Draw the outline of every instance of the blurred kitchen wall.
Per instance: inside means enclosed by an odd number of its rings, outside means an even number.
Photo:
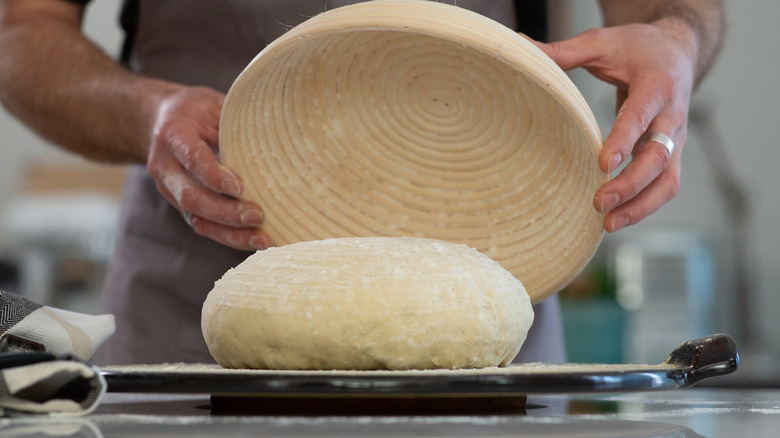
[[[615,268],[616,253],[632,254],[637,266],[625,268],[628,283],[640,277],[644,290],[644,309],[655,306],[642,319],[642,324],[656,324],[656,328],[669,327],[669,314],[691,312],[696,319],[708,314],[706,330],[734,333],[742,347],[749,344],[757,351],[755,361],[743,361],[743,368],[780,357],[780,319],[775,317],[780,298],[774,290],[780,279],[780,173],[775,170],[780,157],[775,138],[778,121],[776,105],[780,100],[780,90],[774,83],[780,71],[780,49],[777,44],[775,25],[780,13],[780,3],[772,0],[754,0],[749,2],[726,2],[729,25],[727,40],[721,57],[695,97],[688,141],[684,150],[682,188],[677,197],[660,211],[637,226],[606,237],[597,259]],[[16,206],[21,191],[29,185],[30,169],[37,167],[82,165],[82,161],[56,149],[29,132],[5,112],[0,113],[0,218]],[[85,28],[87,33],[114,57],[120,50],[122,35],[116,21],[121,0],[94,0],[89,8]],[[556,13],[553,30],[556,37],[564,38],[601,23],[596,0],[550,0],[551,9]],[[613,121],[614,91],[580,70],[570,73],[596,114],[605,136]],[[673,346],[694,330],[664,337]],[[649,330],[643,330],[643,338],[629,337],[625,343],[648,342]],[[4,256],[3,245],[11,236],[0,228],[0,257]],[[718,189],[717,181],[728,181],[732,176],[734,185]],[[730,188],[738,195],[742,189],[744,196],[724,196],[725,190]],[[107,213],[108,204],[100,204],[97,211]],[[713,153],[717,148],[722,142],[723,153]],[[744,302],[747,315],[739,316]],[[676,298],[668,293],[680,288]],[[738,225],[743,220],[744,235]],[[713,277],[708,289],[707,276]]]

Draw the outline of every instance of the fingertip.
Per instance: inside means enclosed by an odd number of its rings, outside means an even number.
[[[230,178],[223,178],[221,184],[221,193],[231,198],[238,198],[241,194],[242,191],[240,185],[234,179]]]
[[[519,31],[518,34],[532,44],[538,49],[542,51],[543,53],[555,61],[554,56],[555,52],[553,44],[540,41],[536,40],[525,34]]]
[[[275,246],[273,241],[268,234],[264,232],[261,232],[257,235],[252,237],[249,242],[251,247],[257,250],[264,250]]]
[[[620,214],[616,214],[614,215],[610,215],[605,219],[604,226],[605,231],[612,233],[624,228],[630,225],[630,218],[624,215]]]
[[[223,166],[222,174],[220,184],[220,191],[222,194],[232,198],[236,198],[240,197],[243,191],[243,185],[239,177],[226,167]]]
[[[623,161],[623,155],[619,152],[615,152],[610,155],[608,160],[607,169],[607,173],[612,173],[621,165]]]
[[[256,209],[251,209],[243,212],[240,216],[242,224],[246,226],[260,226],[264,221],[264,214],[262,210]]]
[[[611,169],[611,164],[614,154],[607,151],[604,147],[598,158],[598,164],[601,171],[606,174],[610,174],[611,172],[610,167]]]
[[[609,212],[617,207],[621,202],[621,198],[619,194],[615,193],[600,193],[600,192],[595,195],[594,200],[594,206],[598,212],[603,213]]]

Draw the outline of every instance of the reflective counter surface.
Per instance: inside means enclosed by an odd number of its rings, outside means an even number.
[[[641,393],[538,396],[529,396],[526,409],[516,413],[497,415],[449,415],[427,416],[405,415],[348,416],[288,415],[283,416],[222,414],[212,413],[209,395],[107,394],[96,411],[88,416],[75,419],[0,419],[0,436],[19,437],[47,436],[66,437],[192,437],[211,436],[234,437],[254,436],[277,437],[302,436],[331,436],[364,437],[375,436],[443,437],[675,437],[780,437],[780,389],[712,389],[695,387],[690,389]]]

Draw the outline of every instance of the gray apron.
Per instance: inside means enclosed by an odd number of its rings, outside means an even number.
[[[167,362],[213,362],[202,337],[200,326],[201,305],[214,283],[229,269],[245,259],[249,253],[231,249],[195,234],[184,222],[181,215],[157,191],[154,183],[144,167],[138,166],[131,170],[126,183],[115,251],[109,267],[106,288],[107,311],[116,315],[117,331],[102,349],[98,360],[100,364],[158,363]],[[226,93],[236,77],[258,52],[287,29],[324,10],[357,2],[328,0],[178,0],[140,0],[134,41],[128,62],[129,68],[141,74],[188,85],[204,85]],[[561,323],[557,299],[549,299],[535,307],[536,319],[517,361],[562,362],[564,358]],[[512,27],[516,19],[512,0],[458,0],[456,5],[474,10]]]

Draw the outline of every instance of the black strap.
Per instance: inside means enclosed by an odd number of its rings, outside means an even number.
[[[120,24],[125,32],[125,36],[120,59],[123,64],[127,65],[131,54],[132,48],[136,33],[139,15],[139,0],[124,0],[120,16]]]
[[[547,4],[546,0],[515,0],[515,6],[517,21],[517,31],[524,33],[533,39],[546,42],[548,39],[548,27]]]

